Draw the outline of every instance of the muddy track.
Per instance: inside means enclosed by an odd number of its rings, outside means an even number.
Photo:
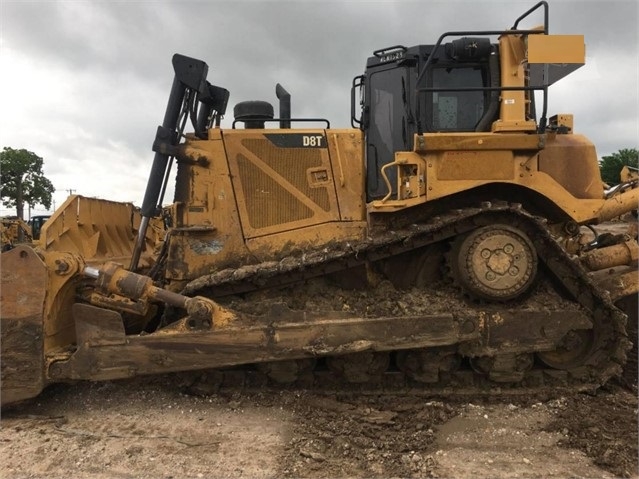
[[[317,301],[323,295],[341,299],[341,306],[333,301],[333,309],[352,311],[367,316],[398,314],[397,308],[406,315],[415,314],[415,299],[424,308],[437,303],[447,310],[482,308],[495,311],[542,308],[548,310],[565,308],[568,301],[571,307],[584,309],[593,323],[594,341],[592,353],[583,364],[563,369],[553,369],[536,364],[517,381],[495,383],[464,363],[462,369],[440,375],[439,382],[425,385],[393,370],[377,380],[364,384],[346,384],[317,367],[310,377],[307,372],[297,381],[306,387],[353,389],[361,393],[367,391],[403,391],[427,388],[430,392],[457,393],[495,392],[516,389],[526,394],[548,391],[588,390],[597,388],[613,377],[620,375],[630,345],[625,332],[626,316],[612,304],[605,291],[600,291],[579,265],[575,263],[549,233],[543,220],[532,216],[516,205],[487,205],[481,208],[458,210],[434,218],[428,224],[415,224],[405,229],[390,231],[358,244],[333,244],[319,251],[303,252],[274,261],[225,270],[194,280],[185,287],[183,294],[206,296],[239,309],[249,307],[248,313],[267,312],[273,304],[282,303],[305,310],[325,311],[330,302]],[[356,267],[389,259],[438,243],[449,242],[455,237],[482,226],[504,224],[514,226],[525,232],[534,244],[546,278],[536,290],[549,289],[562,292],[553,299],[544,298],[534,304],[536,292],[532,294],[533,305],[519,301],[511,304],[484,306],[467,300],[460,302],[457,292],[439,291],[439,299],[434,302],[430,291],[412,289],[402,294],[385,288],[369,289],[365,294],[368,300],[358,303],[351,292],[330,289],[321,294],[322,285],[309,294],[304,293],[304,288],[334,273],[340,273]],[[219,373],[222,382],[247,385],[264,383],[264,376],[245,370]],[[299,298],[314,298],[305,302]]]

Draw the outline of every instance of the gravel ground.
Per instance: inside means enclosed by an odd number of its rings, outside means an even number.
[[[300,391],[272,391],[189,396],[177,386],[173,375],[154,378],[54,386],[36,399],[3,411],[0,432],[0,475],[4,478],[84,477],[91,478],[316,477],[456,477],[466,478],[553,477],[637,477],[637,393],[617,386],[605,388],[592,395],[565,396],[548,400],[516,397],[487,400],[394,395],[377,396],[325,395]]]

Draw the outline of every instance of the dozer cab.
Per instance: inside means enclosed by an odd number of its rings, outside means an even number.
[[[627,315],[614,304],[637,298],[637,241],[631,234],[596,236],[592,226],[636,209],[639,190],[634,177],[612,192],[603,188],[594,144],[574,132],[572,115],[560,113],[547,118],[549,86],[585,63],[584,37],[577,35],[551,35],[548,31],[548,4],[540,1],[506,30],[443,33],[434,45],[396,46],[375,51],[351,87],[351,129],[333,129],[326,119],[293,117],[288,92],[278,84],[279,114],[265,101],[236,104],[232,128],[220,128],[230,91],[207,82],[208,67],[204,62],[178,54],[173,57],[175,76],[163,122],[152,147],[155,154],[142,207],[72,195],[43,226],[38,243],[2,253],[2,405],[37,396],[47,384],[79,380],[109,380],[147,374],[214,369],[221,384],[234,378],[244,383],[271,381],[322,387],[429,388],[435,391],[476,388],[486,391],[514,388],[583,389],[597,387],[620,373],[630,347],[626,331]],[[163,207],[171,165],[177,164],[174,202]],[[533,14],[543,14],[543,26],[527,30],[519,26]]]
[[[40,232],[44,223],[50,218],[50,215],[36,215],[29,218],[28,224],[32,231],[33,240],[38,240],[40,236]]]

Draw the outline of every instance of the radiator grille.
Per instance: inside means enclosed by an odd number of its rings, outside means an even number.
[[[330,211],[329,197],[326,187],[310,187],[307,175],[307,169],[322,166],[321,150],[314,148],[278,148],[267,139],[244,139],[241,145],[254,154],[280,175],[288,180],[291,184],[325,211]]]
[[[318,211],[330,212],[331,208],[327,186],[321,185],[310,187],[308,169],[323,167],[322,150],[313,148],[279,148],[263,137],[241,140],[241,146],[253,154],[248,156],[238,153],[237,160],[239,177],[242,187],[250,227],[254,229],[264,228],[297,221],[311,219]],[[292,185],[287,187],[279,183],[266,172],[256,165],[257,159],[265,164]],[[317,206],[317,208],[309,207],[309,200]],[[252,160],[253,155],[257,158]]]
[[[311,218],[314,212],[293,195],[258,168],[247,158],[240,153],[237,158],[237,162],[245,198],[245,202],[250,226],[255,229]]]

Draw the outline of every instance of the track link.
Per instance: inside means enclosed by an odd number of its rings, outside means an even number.
[[[315,278],[386,259],[443,241],[450,241],[457,236],[488,225],[503,224],[514,226],[526,233],[533,243],[545,274],[551,282],[587,312],[593,324],[594,342],[589,358],[578,366],[568,369],[555,369],[538,364],[521,374],[516,381],[493,382],[486,375],[469,368],[440,374],[438,382],[420,383],[398,371],[390,371],[373,381],[362,383],[350,383],[321,368],[308,372],[295,383],[280,387],[300,387],[326,391],[368,393],[422,392],[428,394],[497,394],[501,392],[521,394],[553,393],[596,389],[613,377],[620,375],[631,345],[626,336],[626,316],[613,305],[606,291],[600,290],[577,262],[572,259],[550,234],[543,219],[531,216],[518,205],[501,204],[452,211],[447,214],[432,218],[429,222],[381,234],[360,243],[332,244],[319,251],[304,252],[272,261],[224,270],[194,280],[185,287],[183,294],[207,296],[218,301],[225,297],[293,285]],[[223,387],[261,388],[267,383],[265,374],[250,367],[218,372],[208,377],[216,377],[215,382]]]

